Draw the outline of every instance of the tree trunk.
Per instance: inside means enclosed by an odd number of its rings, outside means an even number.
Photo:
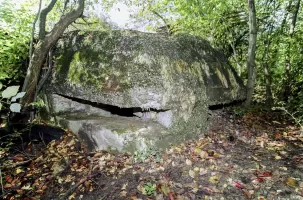
[[[266,87],[266,105],[270,106],[271,107],[273,103],[271,87],[272,83],[271,79],[272,81],[271,75],[268,64],[268,61],[265,61],[264,66],[265,81]]]
[[[300,0],[297,0],[295,7],[292,14],[292,18],[289,31],[289,35],[290,39],[289,38],[288,46],[286,54],[285,63],[285,78],[283,83],[284,87],[283,92],[283,101],[287,102],[288,101],[288,97],[291,95],[291,80],[292,82],[291,75],[291,51],[293,40],[294,31],[296,24],[298,14],[300,6]]]
[[[245,107],[247,107],[251,104],[253,92],[254,90],[254,86],[256,75],[256,66],[255,62],[256,52],[256,44],[257,34],[256,15],[255,4],[254,0],[248,0],[249,23],[249,32],[250,30],[249,37],[248,55],[247,60],[247,68],[248,78],[246,87],[247,89],[247,95],[246,100],[244,104]]]
[[[270,36],[272,33],[274,27],[272,22],[271,22],[267,28],[268,29],[270,29],[265,33],[266,35],[264,45],[265,46],[264,51],[262,58],[263,67],[264,71],[264,75],[266,90],[266,102],[264,103],[270,107],[272,106],[273,102],[271,86],[272,84],[272,80],[270,68],[269,63],[269,55],[271,40]]]
[[[38,83],[40,72],[46,56],[48,50],[47,46],[40,41],[39,41],[36,48],[35,49],[31,58],[25,79],[23,86],[22,91],[26,93],[22,99],[21,103],[24,105],[28,105],[33,102],[36,90],[36,87]]]
[[[57,1],[58,0],[52,0],[47,7],[42,10],[39,17],[39,40],[37,46],[34,51],[32,56],[30,62],[25,79],[22,90],[22,91],[27,93],[25,95],[21,100],[22,105],[28,105],[34,101],[34,99],[39,79],[41,69],[44,63],[47,54],[51,47],[56,44],[57,41],[64,32],[66,28],[82,15],[84,8],[84,4],[85,0],[77,0],[78,7],[75,9],[64,15],[62,15],[58,22],[54,26],[50,32],[46,32],[45,27],[47,15],[53,8]]]
[[[241,65],[239,64],[238,57],[235,45],[234,44],[230,39],[229,41],[230,45],[233,51],[233,57],[235,61],[237,68],[237,70],[236,70],[239,76],[241,75]]]

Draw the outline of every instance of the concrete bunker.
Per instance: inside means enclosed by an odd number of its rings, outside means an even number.
[[[58,124],[69,129],[80,137],[91,150],[114,150],[131,152],[144,149],[148,146],[154,146],[158,148],[166,148],[171,144],[194,138],[207,128],[208,106],[228,103],[245,98],[245,89],[242,82],[231,67],[222,53],[212,48],[207,41],[197,37],[188,35],[169,36],[161,34],[153,34],[134,31],[116,31],[104,32],[100,31],[72,33],[59,41],[56,55],[55,70],[45,89],[49,115],[53,116]]]

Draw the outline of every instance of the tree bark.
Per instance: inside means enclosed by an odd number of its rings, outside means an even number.
[[[266,34],[264,45],[265,46],[264,51],[262,58],[263,67],[264,71],[264,75],[266,90],[266,102],[264,103],[270,107],[272,106],[273,102],[271,86],[272,84],[272,79],[270,67],[269,62],[269,55],[271,40],[270,35],[272,35],[273,27],[274,29],[273,23],[270,23],[268,27],[267,26],[268,31],[264,34]]]
[[[247,64],[246,62],[247,68],[247,73],[248,77],[246,88],[247,88],[247,92],[246,101],[244,102],[244,106],[247,107],[251,104],[253,92],[254,90],[254,86],[256,75],[256,66],[255,62],[256,52],[256,47],[257,31],[256,18],[255,1],[253,0],[248,0],[249,23],[249,44],[248,51]]]
[[[292,14],[292,18],[289,31],[289,35],[290,39],[289,38],[288,46],[286,54],[285,65],[285,78],[283,83],[284,87],[283,92],[283,101],[287,102],[288,100],[288,98],[291,94],[291,80],[292,82],[291,75],[291,49],[293,41],[293,37],[297,19],[298,14],[300,6],[300,0],[297,0]]]
[[[28,105],[34,101],[36,91],[41,69],[44,63],[47,54],[50,49],[57,41],[64,32],[68,26],[74,22],[78,18],[83,14],[85,0],[78,0],[77,4],[79,4],[77,8],[62,16],[49,33],[46,32],[45,27],[47,14],[52,10],[57,0],[52,0],[48,6],[42,10],[38,20],[40,21],[39,28],[39,40],[36,48],[35,49],[31,58],[27,72],[23,86],[22,91],[27,93],[25,95],[21,100],[22,105]]]

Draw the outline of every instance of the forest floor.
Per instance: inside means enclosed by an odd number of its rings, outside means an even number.
[[[72,199],[99,200],[129,199],[182,200],[205,199],[221,200],[225,199],[236,200],[246,199],[271,200],[296,200],[303,199],[303,138],[299,128],[283,118],[281,112],[275,113],[259,109],[241,114],[231,110],[220,109],[212,111],[211,118],[211,126],[207,134],[201,134],[199,139],[173,146],[164,152],[153,151],[133,156],[125,154],[112,154],[104,151],[92,153],[87,153],[73,134],[68,133],[61,139],[47,144],[33,144],[14,154],[0,150],[1,166],[0,199]]]

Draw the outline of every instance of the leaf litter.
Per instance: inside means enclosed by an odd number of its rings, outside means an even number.
[[[8,152],[0,151],[1,167],[1,189],[0,198],[5,199],[93,199],[148,199],[163,200],[222,199],[262,199],[266,200],[283,199],[303,199],[303,142],[299,129],[287,121],[280,121],[263,113],[247,113],[241,117],[236,117],[227,110],[218,110],[212,112],[211,120],[212,124],[209,131],[197,140],[188,141],[182,144],[173,146],[160,154],[160,159],[155,155],[150,156],[143,162],[136,162],[135,158],[127,154],[114,154],[103,151],[91,153],[87,151],[73,134],[67,133],[61,140],[53,141],[45,147],[35,151],[33,145],[28,146],[25,150],[12,155]]]

